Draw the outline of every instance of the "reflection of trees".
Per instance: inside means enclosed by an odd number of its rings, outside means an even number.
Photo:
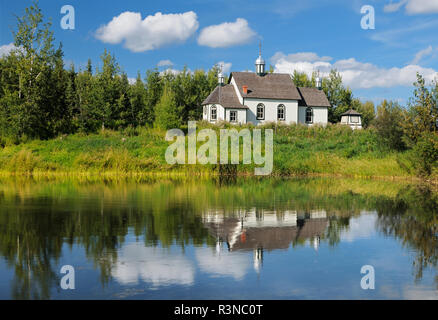
[[[416,249],[419,255],[416,260],[417,276],[421,277],[421,272],[426,265],[437,265],[437,219],[436,215],[437,201],[436,195],[426,190],[407,189],[397,194],[389,185],[381,186],[372,181],[370,187],[365,183],[352,184],[341,181],[313,180],[283,180],[263,179],[246,181],[238,179],[229,183],[201,182],[160,182],[144,184],[120,183],[77,184],[73,182],[27,182],[6,181],[0,184],[0,254],[15,271],[15,276],[11,294],[13,298],[50,298],[52,289],[58,286],[60,277],[59,270],[55,270],[60,260],[63,248],[77,246],[83,247],[87,257],[100,272],[101,281],[104,286],[111,277],[112,268],[117,260],[117,250],[124,244],[126,235],[131,234],[143,238],[147,246],[168,246],[176,244],[183,248],[189,244],[201,245],[206,244],[213,246],[215,241],[203,226],[202,212],[210,208],[228,212],[257,208],[277,211],[292,210],[304,212],[323,208],[331,218],[324,238],[331,245],[336,245],[340,240],[340,232],[348,227],[350,218],[359,214],[363,210],[371,211],[377,208],[379,215],[379,225],[383,232],[399,237],[406,244]],[[390,194],[378,195],[389,190]]]
[[[125,241],[125,237],[131,229],[136,236],[144,236],[147,245],[157,245],[168,246],[176,242],[183,247],[190,242],[198,244],[208,242],[208,233],[202,226],[201,216],[195,214],[190,202],[178,203],[169,199],[169,192],[173,187],[168,188],[161,186],[154,188],[149,187],[141,191],[110,187],[95,187],[85,188],[87,194],[96,194],[84,201],[80,201],[80,195],[85,190],[60,184],[55,187],[35,188],[35,193],[28,194],[27,186],[14,190],[14,185],[0,186],[0,253],[10,267],[14,268],[15,274],[11,296],[17,299],[48,299],[51,295],[51,290],[59,284],[59,270],[54,270],[61,256],[63,244],[71,248],[75,245],[83,246],[87,257],[100,269],[101,281],[103,285],[111,278],[112,267],[117,259],[117,251]],[[149,200],[144,200],[143,195],[149,195]]]
[[[414,262],[415,274],[417,280],[422,278],[424,268],[431,267],[436,267],[438,262],[438,194],[433,192],[428,187],[423,187],[415,188],[410,187],[401,190],[395,199],[380,199],[376,204],[378,215],[378,226],[385,235],[390,235],[399,238],[404,246],[415,249],[416,255]]]

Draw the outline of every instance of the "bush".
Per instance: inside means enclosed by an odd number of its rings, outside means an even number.
[[[438,134],[434,132],[426,132],[419,138],[416,144],[413,149],[414,164],[420,176],[430,176],[434,169],[438,167]]]
[[[384,100],[381,105],[378,106],[377,111],[377,117],[372,123],[377,130],[377,133],[380,139],[382,144],[390,149],[399,151],[404,150],[406,146],[403,140],[403,129],[402,125],[403,119],[403,110],[397,103],[391,102]]]

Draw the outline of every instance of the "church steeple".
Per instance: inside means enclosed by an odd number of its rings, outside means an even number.
[[[260,40],[259,47],[259,56],[255,62],[256,70],[257,75],[261,76],[265,74],[265,62],[263,58],[262,59],[261,50],[261,42]]]

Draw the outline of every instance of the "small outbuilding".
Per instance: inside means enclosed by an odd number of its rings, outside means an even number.
[[[351,109],[346,112],[342,114],[341,115],[341,124],[349,125],[353,130],[358,129],[362,129],[362,114],[356,111],[356,110]]]

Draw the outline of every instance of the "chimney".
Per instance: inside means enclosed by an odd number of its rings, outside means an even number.
[[[249,86],[246,85],[242,86],[243,90],[243,93],[246,94],[248,93],[248,87]]]

